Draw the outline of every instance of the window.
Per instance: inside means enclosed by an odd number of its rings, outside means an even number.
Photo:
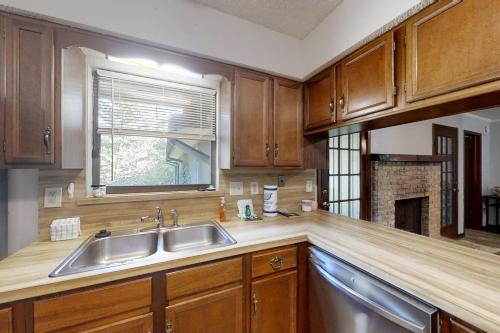
[[[355,218],[360,218],[361,162],[361,144],[360,133],[353,133],[329,138],[329,208],[330,212]]]
[[[160,187],[182,188],[213,184],[215,176],[216,104],[216,90],[212,89],[102,70],[96,70],[93,74],[94,106],[93,128],[92,183],[107,185],[109,193],[152,191],[166,190]]]

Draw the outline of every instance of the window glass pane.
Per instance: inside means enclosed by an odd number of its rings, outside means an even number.
[[[333,205],[334,209],[333,209],[335,214],[339,214],[339,205],[338,203],[334,203]]]
[[[333,146],[334,148],[338,148],[339,144],[339,140],[338,137],[334,137],[333,140]]]
[[[332,174],[334,173],[334,159],[333,157],[334,151],[333,149],[329,149],[329,173]]]
[[[329,196],[329,201],[333,201],[333,196],[335,189],[333,182],[334,177],[332,176],[330,176],[329,179],[329,192],[328,190]]]
[[[339,200],[339,178],[338,176],[334,176],[333,179],[333,184],[332,188],[333,196],[333,200],[335,201]]]
[[[350,151],[351,161],[351,174],[356,174],[360,173],[360,152],[358,151]]]
[[[354,133],[350,135],[351,137],[351,149],[360,149],[360,134],[358,133]]]
[[[442,143],[442,138],[443,137],[439,136],[437,138],[437,154],[440,155],[441,155],[442,151],[441,147]]]
[[[340,200],[347,200],[349,197],[349,177],[347,176],[341,176],[340,179]]]
[[[333,174],[338,174],[339,172],[339,160],[338,162],[339,154],[339,150],[335,149],[333,151]]]
[[[351,176],[351,192],[350,199],[356,199],[360,198],[360,176]]]
[[[340,150],[340,173],[343,174],[348,174],[349,172],[349,151],[347,150]]]
[[[351,201],[350,214],[351,217],[357,219],[359,219],[359,213],[360,201],[358,200],[354,200],[356,201]]]
[[[333,146],[333,139],[331,136],[328,141],[329,143],[329,147],[332,148]]]
[[[332,203],[331,203],[328,208],[328,209],[330,213],[334,213],[334,208]]]
[[[348,143],[349,137],[348,135],[343,135],[341,136],[340,137],[340,148],[342,148],[347,149],[348,147],[349,141]]]
[[[345,216],[349,216],[349,203],[347,202],[341,202],[340,205],[340,214]]]
[[[453,142],[451,137],[448,137],[447,140],[447,154],[449,155],[453,154]]]

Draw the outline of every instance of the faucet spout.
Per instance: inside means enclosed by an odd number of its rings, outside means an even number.
[[[178,227],[179,226],[178,221],[178,215],[179,215],[176,209],[172,209],[170,212],[172,216],[173,224],[174,227]]]

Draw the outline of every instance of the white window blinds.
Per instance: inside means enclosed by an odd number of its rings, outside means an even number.
[[[97,134],[105,134],[126,135],[183,139],[190,139],[215,141],[216,97],[216,90],[212,89],[183,84],[102,70],[95,70],[94,75],[94,85],[95,101],[97,108]]]

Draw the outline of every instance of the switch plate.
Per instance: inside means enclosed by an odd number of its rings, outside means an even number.
[[[283,175],[279,176],[278,177],[278,187],[284,187],[285,185],[285,176],[281,176]]]
[[[313,182],[311,180],[307,180],[309,181],[306,181],[306,192],[309,193],[313,192]]]
[[[61,207],[62,205],[62,187],[53,187],[49,188],[45,188],[44,199],[44,208],[52,208]]]
[[[255,195],[259,194],[259,183],[257,182],[251,182],[251,195]]]
[[[230,196],[241,195],[243,195],[243,182],[230,182]]]

